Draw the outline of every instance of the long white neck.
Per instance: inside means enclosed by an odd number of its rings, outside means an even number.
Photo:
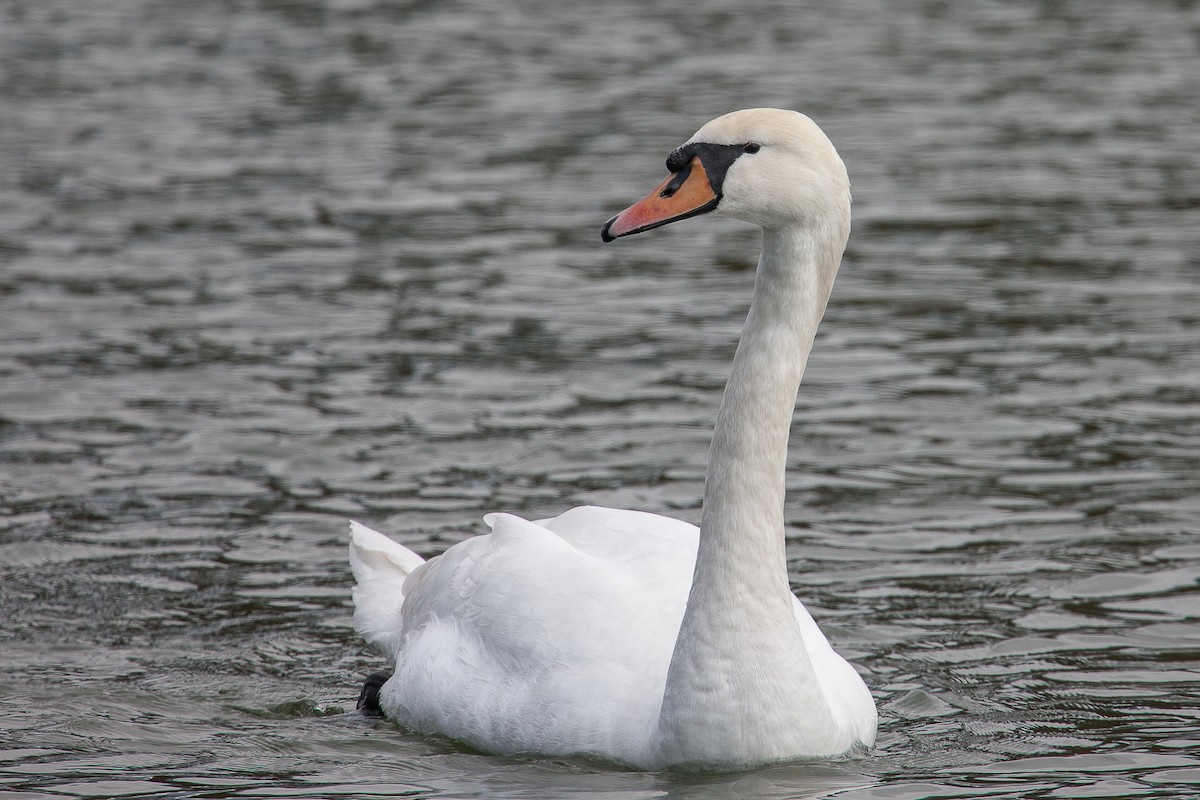
[[[705,487],[698,555],[688,602],[669,670],[658,730],[665,762],[697,761],[730,756],[731,736],[744,743],[750,760],[769,760],[775,747],[794,752],[805,732],[795,730],[797,703],[810,707],[814,726],[820,726],[825,707],[795,618],[786,565],[783,508],[789,431],[796,395],[845,243],[845,230],[829,230],[824,238],[800,227],[765,231],[752,304],[716,420]]]

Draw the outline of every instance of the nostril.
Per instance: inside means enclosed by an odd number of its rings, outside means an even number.
[[[688,179],[692,170],[690,164],[686,165],[670,179],[659,193],[659,198],[671,198],[683,186]]]

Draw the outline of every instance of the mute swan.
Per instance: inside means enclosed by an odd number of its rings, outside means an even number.
[[[642,769],[674,767],[735,768],[781,760],[834,756],[874,741],[877,721],[875,705],[861,677],[832,647],[789,587],[785,554],[783,505],[788,436],[797,390],[849,233],[850,193],[845,167],[826,135],[804,114],[776,109],[750,109],[727,114],[708,123],[666,159],[671,174],[646,197],[603,225],[605,242],[714,210],[760,226],[764,234],[751,307],[715,423],[699,527],[652,513],[582,506],[534,523],[504,512],[485,516],[492,533],[467,539],[428,561],[371,529],[352,522],[350,559],[356,576],[354,626],[394,662],[394,673],[364,690],[387,716],[411,730],[445,735],[495,754],[593,755]]]

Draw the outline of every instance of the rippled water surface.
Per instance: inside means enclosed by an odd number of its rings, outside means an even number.
[[[1200,9],[1195,2],[604,3],[299,0],[154,1],[11,0],[0,16],[0,797],[264,797],[927,798],[1185,797],[1200,792]],[[474,532],[488,509],[544,517],[576,503],[614,504],[697,519],[709,426],[748,301],[758,239],[747,226],[708,217],[605,246],[598,225],[660,180],[664,155],[710,117],[747,104],[795,107],[815,117],[840,148],[854,180],[856,228],[795,412],[787,510],[793,584],[840,650],[860,666],[881,708],[880,744],[865,756],[718,776],[643,775],[583,761],[491,758],[351,714],[361,678],[384,664],[352,631],[344,520],[361,518],[429,556]]]

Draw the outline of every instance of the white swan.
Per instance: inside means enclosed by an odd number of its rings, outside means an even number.
[[[850,197],[845,167],[831,143],[810,119],[791,110],[751,109],[725,115],[708,123],[667,159],[670,176],[648,196],[605,223],[605,242],[712,210],[760,225],[763,239],[752,304],[714,428],[700,527],[657,515],[596,507],[576,507],[552,519],[533,522],[505,513],[486,516],[491,533],[465,540],[428,562],[379,533],[352,522],[350,559],[357,582],[354,592],[356,629],[394,661],[394,672],[377,695],[383,713],[412,730],[442,734],[497,754],[590,754],[644,769],[684,766],[730,768],[796,758],[833,756],[875,741],[875,703],[857,672],[833,650],[788,584],[782,509],[788,436],[797,389],[848,237]]]

